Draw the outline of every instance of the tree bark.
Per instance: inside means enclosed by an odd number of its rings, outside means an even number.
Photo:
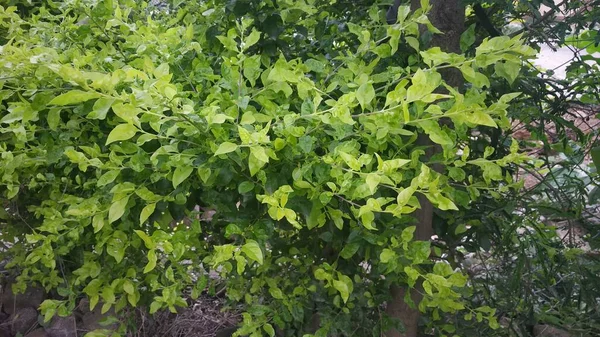
[[[464,29],[465,11],[460,0],[431,0],[432,8],[428,15],[432,24],[443,33],[432,36],[430,47],[438,47],[443,51],[447,52],[460,53],[460,37]],[[391,299],[387,306],[386,312],[390,317],[401,320],[405,329],[404,333],[394,328],[384,333],[385,337],[416,337],[418,333],[418,324],[420,313],[417,307],[412,308],[405,302],[404,298],[408,289],[398,285],[393,285],[390,289]],[[421,208],[416,211],[414,215],[417,221],[417,227],[415,233],[415,240],[430,240],[433,233],[432,221],[433,217],[433,205],[423,196],[418,196]],[[450,68],[440,71],[445,82],[454,88],[461,89],[463,85],[463,78],[459,70]],[[441,150],[441,149],[432,142],[427,135],[421,133],[416,144],[427,146],[428,150],[423,159],[426,161]],[[417,306],[422,297],[418,289],[411,289],[410,296]],[[421,5],[419,0],[411,0],[411,6],[414,11]]]

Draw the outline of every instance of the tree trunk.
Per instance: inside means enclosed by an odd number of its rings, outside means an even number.
[[[433,36],[430,47],[439,47],[443,51],[447,52],[460,53],[460,36],[464,30],[465,10],[460,0],[431,0],[432,8],[429,14],[429,18],[432,24],[442,32]],[[394,284],[390,290],[392,299],[388,302],[386,313],[391,317],[400,320],[404,326],[404,332],[394,329],[385,332],[385,337],[416,337],[418,333],[418,323],[420,315],[418,308],[412,308],[403,300],[408,289]],[[414,213],[417,221],[417,227],[415,233],[415,240],[430,240],[433,233],[432,221],[433,211],[433,206],[425,197],[419,196],[421,208]],[[445,69],[440,71],[444,81],[452,87],[460,89],[463,85],[462,75],[458,69]],[[433,144],[427,135],[421,134],[417,140],[417,144],[428,146],[429,151],[425,154],[425,161],[441,149]],[[421,299],[421,293],[416,289],[412,289],[410,294],[414,303],[418,305]],[[420,5],[418,0],[412,0],[411,5],[413,10],[417,9]]]

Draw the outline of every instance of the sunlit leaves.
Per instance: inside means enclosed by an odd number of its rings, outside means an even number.
[[[247,240],[246,245],[245,243],[242,247],[242,251],[246,256],[252,260],[257,262],[258,264],[262,264],[263,262],[263,254],[261,249],[257,242],[253,240]]]
[[[352,294],[368,287],[363,268],[376,280],[385,271],[387,281],[415,285],[420,278],[427,281],[426,299],[464,284],[444,266],[421,268],[419,264],[430,263],[430,245],[414,239],[413,213],[427,197],[437,210],[452,211],[463,206],[454,183],[491,184],[504,178],[502,169],[513,159],[479,161],[482,150],[465,150],[460,162],[458,148],[475,126],[504,127],[509,95],[495,101],[480,89],[499,76],[513,82],[520,64],[510,50],[527,53],[515,40],[486,41],[475,59],[434,48],[421,50],[427,39],[419,41],[419,25],[429,25],[426,15],[400,5],[397,24],[381,28],[379,7],[369,9],[370,22],[349,22],[341,27],[331,26],[340,16],[326,2],[318,9],[306,2],[280,3],[275,15],[270,4],[261,4],[265,17],[255,18],[252,10],[234,19],[228,4],[204,4],[199,12],[180,2],[177,15],[151,16],[131,7],[126,16],[115,3],[99,21],[108,34],[77,25],[77,34],[70,34],[73,24],[61,19],[60,36],[37,22],[28,22],[42,34],[22,34],[0,52],[0,63],[16,65],[10,70],[23,78],[3,80],[0,92],[8,110],[1,117],[3,141],[0,171],[7,196],[36,201],[30,204],[34,233],[26,237],[33,251],[23,258],[25,268],[54,268],[58,257],[77,252],[78,258],[70,262],[87,284],[84,291],[94,306],[102,301],[104,307],[144,304],[152,313],[185,304],[180,295],[190,283],[190,272],[200,277],[192,287],[195,297],[214,287],[198,266],[219,271],[230,301],[243,301],[251,312],[265,312],[265,304],[257,304],[257,298],[290,311],[284,322],[302,327],[305,304],[318,297],[322,305],[347,311],[364,309]],[[445,85],[439,67],[458,67],[469,84],[468,92]],[[273,337],[279,318],[270,314],[250,316],[256,328]],[[432,159],[425,155],[429,148],[417,142],[424,133],[445,151]],[[51,270],[43,280],[44,284],[62,284],[73,279]],[[383,293],[369,288],[372,309]],[[497,76],[486,77],[481,68],[493,64]],[[457,307],[457,299],[444,298],[445,308]],[[46,312],[63,310],[58,303],[49,303]],[[473,43],[471,35],[464,35],[463,48]],[[461,233],[464,227],[452,225],[449,230]],[[66,49],[47,48],[49,41]],[[456,128],[439,123],[450,119]],[[332,250],[335,256],[325,256],[322,250]],[[507,44],[508,52],[496,47]],[[147,22],[143,28],[132,22]]]
[[[325,72],[325,64],[324,64],[320,61],[311,58],[303,62],[309,69],[309,70],[317,73],[321,73]]]
[[[146,205],[141,211],[139,220],[140,224],[143,224],[154,212],[156,205],[155,203],[153,203]]]
[[[340,294],[344,303],[348,301],[350,295],[353,291],[353,282],[348,276],[341,274],[338,275],[338,280],[333,280],[333,285],[334,287]]]
[[[443,130],[438,124],[437,122],[430,120],[420,121],[417,123],[430,138],[433,142],[442,145],[452,145],[454,142],[450,135]]]
[[[113,142],[127,140],[133,137],[138,131],[136,127],[130,124],[118,124],[109,134],[106,143],[107,145]]]
[[[60,114],[61,110],[56,108],[52,109],[49,109],[48,113],[47,118],[48,125],[51,130],[56,130],[60,122]]]
[[[430,94],[441,84],[441,76],[439,73],[429,70],[425,70],[418,69],[415,73],[412,78],[412,85],[408,88],[407,93],[406,102],[412,102],[420,100],[424,102],[432,102],[436,98]]]
[[[159,79],[169,75],[170,67],[168,63],[163,63],[154,69],[153,74],[155,78]]]
[[[381,176],[375,173],[371,173],[367,175],[366,180],[366,184],[368,185],[369,189],[372,194],[376,191],[379,184],[381,180]]]
[[[156,266],[157,260],[156,251],[153,249],[152,249],[148,251],[147,256],[148,262],[144,268],[143,271],[144,274],[151,272]]]
[[[244,43],[243,48],[246,49],[250,48],[252,46],[257,43],[260,39],[261,33],[255,29],[252,29],[251,33],[244,39]]]
[[[269,158],[264,148],[259,146],[254,146],[250,148],[249,164],[249,168],[251,176],[254,176],[263,166],[269,162]]]
[[[155,244],[150,236],[149,236],[144,232],[140,230],[135,230],[134,232],[142,239],[146,247],[147,248],[151,250],[155,248],[156,244]]]
[[[120,171],[116,170],[110,170],[112,171],[108,171],[98,178],[96,185],[99,187],[101,187],[111,183],[115,180],[118,175],[119,175]]]
[[[474,124],[487,126],[496,128],[498,126],[497,125],[493,118],[488,114],[480,110],[477,110],[472,113],[468,118],[469,122]]]
[[[391,260],[397,257],[394,251],[386,248],[387,249],[383,249],[381,253],[379,258],[382,263],[387,263]]]
[[[275,66],[271,70],[269,74],[268,79],[274,81],[295,83],[299,82],[300,76],[290,69],[289,64],[285,60],[279,59],[275,64]]]
[[[177,186],[178,186],[189,177],[193,170],[193,167],[189,166],[179,166],[174,171],[172,180],[173,188],[177,188]]]
[[[367,107],[375,97],[375,92],[372,84],[368,83],[364,83],[359,86],[359,87],[356,93],[356,97],[363,110],[367,108]]]
[[[112,203],[109,209],[108,217],[109,223],[115,222],[116,221],[120,219],[123,215],[125,213],[127,204],[129,200],[129,195],[124,197],[117,200]]]
[[[98,93],[78,90],[72,90],[56,97],[49,102],[49,104],[62,106],[76,104],[84,102],[102,96]]]
[[[110,98],[100,97],[102,98],[97,99],[94,104],[92,109],[93,109],[87,116],[87,118],[95,119],[99,119],[102,120],[106,118],[108,110],[109,110],[115,101],[114,99]]]
[[[230,142],[224,142],[220,144],[217,150],[216,150],[214,154],[215,156],[218,155],[226,154],[235,151],[238,147],[238,145]]]
[[[117,103],[119,104],[114,104],[113,103],[112,108],[115,114],[126,122],[132,124],[136,123],[136,118],[138,113],[138,109],[134,106],[131,104],[127,104]]]
[[[519,74],[521,67],[518,63],[506,61],[508,62],[500,62],[496,63],[494,67],[496,74],[504,78],[511,84],[513,83]]]
[[[124,232],[120,231],[115,231],[112,235],[112,237],[108,240],[106,249],[108,254],[115,258],[116,262],[118,263],[122,261],[124,257],[126,248],[128,244],[127,236]]]
[[[222,43],[225,48],[231,51],[237,52],[238,51],[238,47],[236,42],[233,38],[232,36],[217,36],[217,39]]]
[[[104,226],[106,222],[106,220],[103,215],[98,214],[94,216],[92,221],[92,225],[95,233],[99,232]]]

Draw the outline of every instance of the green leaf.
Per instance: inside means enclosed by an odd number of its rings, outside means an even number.
[[[106,246],[107,254],[114,257],[117,263],[119,263],[123,260],[125,252],[125,248],[127,247],[127,238],[126,234],[120,231],[115,231],[112,236],[108,241]]]
[[[253,182],[249,181],[244,181],[238,185],[238,192],[241,194],[247,193],[253,190],[255,185],[254,184]]]
[[[111,183],[116,179],[120,172],[119,170],[114,170],[104,173],[97,181],[97,187],[101,187]]]
[[[286,82],[295,83],[299,82],[300,76],[293,72],[292,70],[288,69],[289,66],[285,60],[279,59],[276,63],[273,69],[269,72],[268,79],[272,81]]]
[[[98,99],[97,99],[93,106],[92,111],[87,116],[87,118],[94,119],[104,120],[106,117],[108,111],[111,107],[115,101],[116,100],[112,98],[108,98],[102,97]]]
[[[151,250],[155,248],[156,246],[151,237],[144,232],[140,230],[134,230],[135,233],[143,240],[146,247],[147,248]]]
[[[260,161],[266,163],[270,162],[269,161],[269,158],[264,148],[260,146],[252,146],[250,149],[250,153]]]
[[[474,71],[469,71],[469,66],[464,65],[466,66],[461,67],[461,70],[465,79],[469,82],[474,86],[478,88],[488,87],[489,89],[490,85],[490,84],[489,80],[487,76],[479,72]]]
[[[372,84],[368,83],[363,83],[358,89],[356,93],[356,97],[363,110],[363,112],[375,97],[375,92]]]
[[[110,208],[108,217],[109,223],[112,223],[118,220],[122,217],[125,212],[127,204],[129,200],[129,196],[120,199],[112,203]]]
[[[112,107],[114,113],[123,120],[128,123],[133,124],[137,118],[138,110],[133,104],[125,104],[119,103],[117,104],[113,104]]]
[[[521,64],[514,62],[507,61],[505,62],[497,62],[494,67],[497,75],[502,77],[506,79],[511,85],[518,76],[521,68]]]
[[[239,275],[242,275],[245,269],[246,265],[246,260],[243,256],[239,255],[234,256],[237,263],[236,264],[236,270]]]
[[[408,103],[420,100],[427,102],[429,102],[429,100],[425,98],[432,93],[441,83],[442,79],[440,74],[431,70],[424,70],[418,69],[415,73],[412,78],[412,85],[408,88],[407,93],[406,100]]]
[[[328,208],[328,212],[334,224],[339,230],[343,229],[344,222],[343,217],[343,212],[340,210],[336,209]]]
[[[392,26],[389,26],[387,30],[387,35],[390,37],[388,42],[390,46],[392,55],[395,54],[398,49],[399,42],[402,35],[402,31],[396,27]]]
[[[260,76],[261,72],[261,68],[260,55],[255,55],[244,59],[243,64],[243,74],[250,82],[253,87],[255,86],[255,82]],[[252,124],[252,114],[245,113],[242,117],[240,124]]]
[[[162,303],[157,301],[153,301],[150,306],[149,313],[152,314],[156,313],[156,312],[162,308]]]
[[[130,305],[134,307],[136,307],[138,302],[140,298],[140,294],[135,292],[131,294],[127,294],[127,299]],[[110,336],[113,337],[119,337],[117,336]],[[111,333],[113,332],[109,330]]]
[[[248,163],[251,176],[255,175],[259,172],[262,167],[264,167],[267,162],[267,161],[262,160],[265,158],[260,159],[254,154],[257,153],[260,155],[262,155],[255,150],[253,152],[254,147],[252,148],[251,149],[251,153],[249,157],[249,161]],[[264,148],[263,151],[264,153]]]
[[[58,306],[59,306],[60,301],[47,299],[42,302],[39,307],[41,312],[44,316],[44,322],[49,322],[55,314]]]
[[[193,167],[189,166],[180,166],[175,169],[175,170],[173,174],[172,182],[173,188],[177,188],[178,184],[179,185],[189,177],[193,170]]]
[[[53,108],[48,110],[47,120],[49,128],[54,131],[56,130],[61,120],[60,115],[61,109],[59,108]]]
[[[340,253],[340,256],[345,259],[349,259],[357,252],[360,247],[360,244],[358,243],[348,243],[350,244],[346,244]]]
[[[144,224],[149,217],[153,214],[156,206],[156,203],[153,203],[146,205],[142,210],[140,214],[140,224]]]
[[[133,137],[138,131],[136,127],[130,124],[119,124],[111,131],[107,138],[106,145],[111,143],[117,141],[127,140]]]
[[[155,202],[161,199],[161,196],[157,195],[144,186],[145,187],[140,187],[135,190],[136,195],[137,195],[142,199],[145,201]]]
[[[317,280],[323,280],[330,279],[330,275],[324,270],[320,268],[319,268],[314,271],[314,275]]]
[[[406,19],[410,13],[412,11],[411,10],[410,6],[402,5],[403,6],[398,6],[396,21],[397,24],[403,24]]]
[[[206,183],[210,177],[212,172],[213,171],[209,168],[205,167],[199,167],[197,171],[198,175],[204,183]]]
[[[275,335],[275,331],[272,325],[268,323],[266,323],[263,325],[263,329],[270,337],[274,337]]]
[[[358,171],[361,169],[362,165],[356,157],[354,156],[345,152],[341,151],[338,152],[340,156],[349,167],[353,170]]]
[[[135,291],[135,289],[133,283],[129,280],[125,280],[123,285],[123,289],[125,293],[129,294],[133,294]]]
[[[442,145],[453,145],[454,142],[447,133],[442,130],[436,121],[428,120],[420,121],[417,123],[430,138],[434,143]]]
[[[104,216],[100,214],[96,214],[93,218],[92,222],[92,226],[94,230],[94,233],[96,233],[100,231],[104,226],[106,222]]]
[[[51,105],[60,105],[58,106],[71,105],[81,103],[89,100],[101,97],[101,94],[94,92],[89,92],[78,90],[72,90],[68,92],[58,96],[51,100],[48,104]]]
[[[169,75],[170,68],[168,63],[163,63],[154,69],[153,74],[155,78],[159,79],[165,76]]]
[[[440,194],[433,195],[431,194],[426,194],[426,195],[430,201],[435,204],[439,209],[444,210],[458,210],[457,206],[453,203],[453,201],[445,197]]]
[[[269,292],[273,298],[278,299],[284,299],[284,297],[283,293],[280,288],[275,287],[271,287],[270,289],[269,287]]]
[[[418,39],[414,37],[410,36],[406,36],[405,39],[409,46],[411,46],[415,51],[419,51],[420,49],[420,44]]]
[[[388,263],[390,260],[395,259],[397,258],[396,254],[393,250],[385,248],[386,249],[383,249],[380,255],[380,261],[383,263]]]
[[[375,193],[379,184],[381,180],[381,176],[379,174],[375,173],[369,173],[366,178],[366,183],[368,186],[371,193],[371,195]]]
[[[393,160],[389,160],[383,161],[378,164],[378,169],[386,174],[389,174],[402,167],[410,163],[411,161],[412,160],[402,159],[391,159]]]
[[[401,234],[401,238],[403,243],[407,243],[411,241],[413,239],[414,233],[416,229],[416,226],[409,226],[403,230]]]
[[[373,212],[369,210],[365,211],[364,211],[360,217],[362,223],[361,223],[366,229],[371,230],[375,230],[377,229],[373,226],[373,222],[375,217]]]
[[[449,54],[444,52],[438,47],[434,47],[420,53],[423,58],[423,61],[431,67],[440,65],[446,63],[455,63],[453,59],[454,58],[460,57],[454,54]],[[460,60],[463,61],[465,60]]]
[[[425,280],[422,285],[424,290],[428,295],[432,296],[433,294],[432,287],[431,283],[427,280]]]
[[[111,337],[115,336],[115,335],[114,331],[107,329],[98,329],[96,330],[90,331],[86,333],[83,337]]]
[[[236,42],[233,38],[224,36],[217,36],[217,39],[222,43],[225,48],[231,51],[237,52],[238,51]]]
[[[298,147],[305,153],[309,153],[312,151],[314,142],[315,141],[314,137],[308,136],[307,135],[300,137],[298,140]]]
[[[249,258],[261,265],[263,264],[263,254],[261,249],[259,245],[256,241],[249,239],[245,241],[247,243],[243,245],[241,251]]]
[[[325,64],[315,59],[312,59],[312,58],[305,61],[304,60],[304,64],[310,69],[308,70],[318,73],[324,73],[325,71]]]
[[[420,276],[419,272],[415,269],[409,266],[405,266],[407,267],[404,267],[404,272],[407,274],[408,278],[408,283],[410,287],[414,286],[414,285],[416,281],[419,277]]]
[[[353,290],[353,282],[348,276],[340,274],[338,276],[339,280],[333,280],[333,285],[334,287],[340,294],[344,303],[348,302],[349,296]]]
[[[414,193],[415,192],[415,188],[411,187],[407,187],[398,193],[396,200],[397,200],[397,204],[400,206],[404,206],[407,204]]]
[[[148,262],[144,268],[143,271],[144,274],[148,273],[155,269],[156,265],[157,259],[156,253],[154,249],[150,249],[147,254]]]
[[[492,117],[483,111],[477,110],[469,117],[468,121],[471,123],[479,125],[483,125],[488,126],[493,128],[497,128],[498,126]]]
[[[249,36],[244,39],[244,49],[248,49],[249,48],[255,44],[260,40],[261,33],[254,28],[253,28]]]
[[[428,260],[431,252],[430,243],[429,241],[417,241],[413,242],[412,241],[409,251],[413,256],[413,264],[419,264],[424,262]]]
[[[464,52],[474,43],[476,38],[475,35],[475,30],[476,24],[472,24],[461,34],[460,41],[460,48],[462,52]]]
[[[225,142],[221,144],[220,144],[218,149],[217,150],[214,154],[215,156],[224,154],[229,153],[235,151],[238,147],[238,145],[230,142]]]

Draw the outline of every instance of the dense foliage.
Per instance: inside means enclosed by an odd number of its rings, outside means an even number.
[[[184,292],[191,289],[192,298],[207,290],[213,294],[222,282],[228,298],[244,312],[243,335],[274,335],[276,327],[288,336],[312,332],[320,336],[339,333],[376,336],[398,322],[381,317],[390,284],[421,288],[425,298],[418,304],[437,334],[453,334],[457,326],[499,327],[493,306],[504,308],[505,303],[492,303],[460,269],[459,249],[479,252],[481,247],[504,254],[502,243],[516,238],[515,214],[523,205],[512,173],[527,162],[516,141],[499,131],[512,128],[508,116],[531,99],[519,75],[523,60],[536,54],[518,35],[482,39],[471,27],[460,39],[464,55],[452,54],[427,46],[436,29],[427,20],[428,1],[415,11],[402,5],[396,25],[386,25],[384,4],[359,1],[353,9],[334,1],[206,1],[155,6],[139,1],[48,2],[44,7],[0,7],[0,137],[3,214],[1,239],[10,246],[11,265],[18,271],[16,290],[34,281],[57,294],[40,307],[45,317],[68,314],[83,296],[103,308],[145,307],[152,313],[187,305]],[[436,231],[443,241],[414,241],[415,220],[412,214],[426,197],[437,209]],[[447,86],[439,72],[449,68],[459,69],[466,82],[464,89]],[[432,158],[418,140],[426,135],[442,150]],[[491,221],[488,208],[501,205],[504,216]],[[208,279],[207,270],[218,271],[220,279]],[[540,221],[535,210],[527,213],[531,221]]]

